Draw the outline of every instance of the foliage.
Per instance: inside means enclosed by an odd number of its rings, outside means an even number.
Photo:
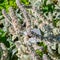
[[[7,10],[5,11],[8,11],[8,9],[11,5],[15,10],[17,7],[15,0],[0,0],[0,16],[2,14],[1,11],[3,8]],[[27,0],[20,0],[20,2],[27,6],[31,3]]]
[[[36,53],[41,57],[42,57],[44,53],[45,55],[48,51],[47,50],[47,45],[46,45],[42,42],[40,42],[39,41],[38,46],[42,46],[43,47],[43,51],[40,50],[36,50]]]
[[[44,46],[44,43],[43,42],[39,42],[38,45],[39,46]]]
[[[29,0],[20,0],[20,2],[27,6],[30,4]]]
[[[43,56],[43,52],[37,49],[36,52],[41,58]]]
[[[17,49],[16,51],[14,43],[12,47],[11,45],[10,48],[8,50],[9,60],[17,60],[18,58],[16,55]],[[14,50],[15,48],[15,52]]]
[[[42,9],[43,11],[44,12],[51,12],[52,13],[53,12],[55,7],[54,8],[54,4],[49,4],[45,6],[44,5]]]
[[[0,30],[0,42],[4,43],[6,46],[7,47],[11,46],[10,45],[8,41],[7,42],[6,32],[4,32],[1,28]]]
[[[44,1],[43,5],[46,6],[46,4],[47,0],[44,0]]]
[[[18,9],[15,1],[16,0],[0,0],[0,13],[1,17],[0,15],[0,20],[6,20],[4,19],[9,18],[7,17],[4,18],[2,14],[1,16],[1,10],[4,9],[8,12],[8,8],[11,6],[15,9],[15,13],[16,13],[17,19],[15,17],[15,16],[12,17],[11,20],[8,19],[12,24],[7,27],[6,27],[7,24],[0,29],[0,44],[1,42],[7,47],[8,55],[8,59],[6,60],[18,60],[16,59],[20,58],[21,55],[19,54],[21,52],[20,49],[20,45],[22,45],[21,49],[21,50],[25,49],[24,46],[28,47],[27,48],[27,50],[26,48],[27,52],[26,50],[27,53],[26,53],[22,51],[23,52],[21,54],[24,55],[24,53],[28,55],[29,54],[28,51],[29,49],[28,48],[31,48],[34,47],[36,50],[35,49],[31,49],[31,51],[36,52],[36,54],[40,56],[42,59],[43,54],[49,55],[46,53],[49,53],[47,48],[48,48],[46,44],[45,45],[46,42],[42,40],[48,40],[46,41],[51,40],[53,41],[55,38],[56,37],[52,35],[54,35],[53,30],[57,25],[57,21],[59,23],[59,22],[58,21],[60,20],[56,19],[55,13],[54,15],[55,11],[57,12],[58,15],[58,13],[55,9],[55,4],[53,3],[48,3],[47,5],[47,1],[49,0],[41,0],[41,4],[40,5],[40,0],[33,0],[34,2],[34,4],[29,2],[31,0],[20,0],[20,4],[22,7],[21,9],[18,5],[19,8]],[[30,28],[35,29],[33,28],[40,29],[41,33],[41,37],[40,35],[33,34],[32,32],[31,36],[29,32],[31,31],[28,31]],[[33,46],[33,43],[30,44],[29,38],[30,39],[31,38],[35,38],[36,37],[35,41],[36,39],[36,41],[40,39],[42,42],[35,42],[34,40],[34,43],[35,45]],[[19,38],[18,36],[17,38],[18,34],[15,33],[17,32],[20,32],[21,31],[21,34],[19,33]],[[0,51],[0,57],[1,59],[1,55],[4,53],[1,52],[1,48]],[[27,21],[28,20],[32,20],[31,21],[31,27],[30,24],[27,23],[30,23],[30,21]],[[4,31],[3,28],[6,29],[7,28],[7,31]],[[28,38],[27,44],[25,45],[26,41]],[[50,16],[52,15],[51,19],[52,18],[50,22]],[[14,38],[16,38],[16,41],[13,41]],[[30,7],[30,6],[32,7],[28,9],[28,8],[25,7]],[[25,19],[26,16],[27,19],[26,22]],[[13,22],[12,21],[14,20],[16,19],[17,20]],[[59,38],[60,38],[60,37],[57,37],[56,40]],[[36,49],[36,46],[37,45],[38,47]],[[42,1],[44,1],[43,3],[42,5]],[[25,17],[24,16],[24,12],[25,13]],[[46,18],[45,15],[44,14],[46,14]],[[4,21],[2,22],[6,23]],[[6,21],[7,23],[9,22],[7,21]],[[54,25],[51,24],[52,22],[53,24]],[[45,37],[46,34],[47,37]],[[51,15],[48,14],[50,13]],[[9,15],[10,16],[11,18],[11,15]],[[13,14],[11,14],[13,15],[15,14]],[[58,25],[59,26],[60,26],[59,24]],[[1,28],[1,24],[0,26]],[[58,28],[60,27],[58,27],[56,27]],[[50,29],[51,27],[51,31]],[[49,33],[48,31],[49,29]],[[13,32],[14,30],[15,32]],[[22,28],[19,28],[20,27]],[[22,41],[22,44],[21,43]]]
[[[15,0],[0,0],[1,1],[0,4],[0,14],[1,16],[1,11],[3,8],[7,10],[8,12],[8,8],[11,6],[16,9],[17,7]]]
[[[48,0],[44,0],[44,2],[42,8],[43,13],[47,12],[51,12],[52,13],[54,11],[55,7],[53,3],[47,4],[46,5],[47,1]]]

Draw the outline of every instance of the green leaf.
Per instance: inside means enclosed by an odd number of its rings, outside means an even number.
[[[37,45],[42,46],[44,46],[44,44],[45,43],[41,42]]]
[[[21,0],[20,2],[26,5],[29,5],[30,4],[29,0]]]
[[[0,4],[4,2],[4,0],[0,0]]]
[[[6,36],[6,32],[4,32],[1,28],[0,31],[0,42],[4,43],[6,46],[7,47],[11,46],[10,45],[8,41],[7,40]]]
[[[47,0],[44,0],[44,6],[46,6],[46,4]]]
[[[49,10],[48,6],[45,6],[42,8],[43,12],[48,12],[48,8]]]
[[[45,45],[44,48],[44,53],[47,53],[47,45]]]
[[[41,58],[43,56],[43,52],[37,49],[36,52]]]
[[[55,10],[55,6],[52,2],[51,4],[45,5],[42,6],[42,9],[43,13],[48,12],[54,13],[52,12]]]
[[[2,2],[0,2],[0,14],[1,16],[1,11],[3,8],[6,9],[7,13],[8,11],[8,9],[11,5],[15,10],[17,7],[15,0],[3,0],[5,1],[1,0],[0,1],[4,1]]]

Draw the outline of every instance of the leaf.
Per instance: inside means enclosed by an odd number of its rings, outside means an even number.
[[[1,28],[0,31],[0,42],[4,43],[6,46],[7,47],[11,46],[10,45],[8,41],[7,40],[6,36],[6,32],[4,32]]]
[[[37,49],[36,52],[41,58],[43,56],[43,52]]]
[[[7,32],[4,32],[1,28],[0,31],[0,37],[5,37],[6,33]]]
[[[44,48],[44,53],[47,53],[47,45],[45,45]]]
[[[40,46],[44,46],[44,43],[43,42],[39,42],[38,45]]]
[[[43,12],[48,12],[48,6],[45,6],[42,8]]]
[[[30,4],[29,0],[21,0],[20,2],[26,5],[29,5]]]
[[[6,9],[7,13],[8,11],[8,9],[11,5],[15,10],[17,7],[15,0],[0,0],[1,1],[0,4],[0,14],[1,16],[1,11],[3,8]]]
[[[7,37],[1,37],[0,42],[4,43],[4,44],[8,49],[10,46],[10,45],[6,38]]]
[[[0,0],[0,4],[4,2],[4,0]]]
[[[43,4],[42,9],[43,13],[47,12],[51,12],[52,13],[55,9],[55,5],[52,3],[47,5]]]
[[[46,4],[47,0],[44,0],[44,6],[46,6]]]

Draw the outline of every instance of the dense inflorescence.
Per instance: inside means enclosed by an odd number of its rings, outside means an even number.
[[[28,0],[30,1],[24,0],[16,0],[16,3],[17,7],[15,10],[12,6],[10,7],[9,8],[9,12],[7,13],[5,9],[2,9],[2,15],[4,16],[1,16],[0,25],[0,57],[1,55],[0,59],[3,60],[60,60],[60,56],[59,58],[60,54],[60,22],[59,24],[60,20],[60,8],[59,10],[60,5],[59,3],[60,1],[58,0]]]

